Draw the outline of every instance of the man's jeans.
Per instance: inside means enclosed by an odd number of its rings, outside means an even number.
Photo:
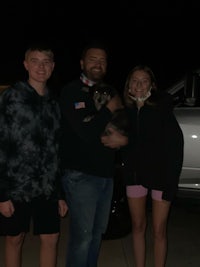
[[[102,234],[106,231],[110,212],[111,202],[113,191],[113,179],[93,176],[74,170],[67,170],[62,178],[62,183],[65,191],[66,199],[69,209],[70,222],[69,231],[69,238],[66,267],[96,267],[102,238]]]

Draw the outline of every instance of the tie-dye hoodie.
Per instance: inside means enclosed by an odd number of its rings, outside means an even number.
[[[28,201],[38,197],[57,197],[59,181],[59,172],[58,143],[60,128],[60,112],[56,101],[48,94],[44,96],[40,96],[27,82],[19,82],[4,91],[0,97],[0,201],[4,201],[11,199],[18,201]]]

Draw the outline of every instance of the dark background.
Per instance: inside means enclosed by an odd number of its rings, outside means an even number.
[[[56,56],[56,67],[52,79],[59,89],[66,82],[79,75],[79,60],[82,47],[86,43],[91,39],[97,39],[104,40],[108,46],[110,51],[108,74],[108,79],[116,85],[120,91],[123,89],[126,76],[131,68],[140,63],[148,64],[153,70],[156,76],[159,87],[165,89],[187,73],[197,68],[200,68],[200,39],[199,41],[200,29],[199,9],[192,1],[188,2],[184,1],[159,1],[162,3],[154,3],[151,1],[117,1],[112,2],[94,1],[90,2],[84,1],[80,2],[56,1],[35,0],[22,3],[19,1],[8,1],[4,4],[0,4],[0,31],[1,35],[0,46],[0,84],[12,83],[16,80],[23,79],[26,74],[23,66],[24,52],[28,44],[33,41],[40,40],[49,42],[53,48]]]

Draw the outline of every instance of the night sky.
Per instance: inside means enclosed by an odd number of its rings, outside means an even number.
[[[183,1],[163,1],[159,4],[152,5],[152,3],[141,1],[132,1],[112,2],[94,1],[90,3],[86,1],[78,2],[48,1],[30,1],[26,0],[26,5],[15,2],[9,1],[1,5],[0,9],[1,13],[0,20],[1,39],[0,60],[0,83],[9,83],[24,78],[26,74],[23,67],[24,52],[28,44],[33,41],[40,40],[49,42],[54,50],[56,58],[56,65],[54,78],[59,86],[79,75],[79,57],[83,45],[92,39],[96,39],[103,40],[108,46],[110,52],[108,72],[108,78],[121,90],[124,84],[126,76],[131,68],[140,63],[148,64],[153,70],[160,88],[165,89],[181,77],[187,72],[200,67],[200,27],[199,10],[190,0],[190,7]]]

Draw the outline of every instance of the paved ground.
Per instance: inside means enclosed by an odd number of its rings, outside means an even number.
[[[166,267],[200,267],[200,204],[194,201],[178,201],[173,207],[170,216],[168,228],[168,237],[169,243],[168,254],[168,258]],[[98,267],[133,267],[133,260],[131,244],[131,233],[126,236],[115,240],[104,240],[101,249]],[[25,240],[23,256],[23,267],[39,267],[38,261],[39,245],[38,238],[29,234]],[[65,267],[65,255],[67,236],[68,217],[62,220],[62,233],[59,245],[58,267]],[[151,233],[151,225],[150,220],[151,216],[151,212],[149,209],[149,222],[147,236],[147,262],[146,267],[153,267]],[[4,267],[3,262],[3,239],[1,236],[0,241],[0,266]]]

